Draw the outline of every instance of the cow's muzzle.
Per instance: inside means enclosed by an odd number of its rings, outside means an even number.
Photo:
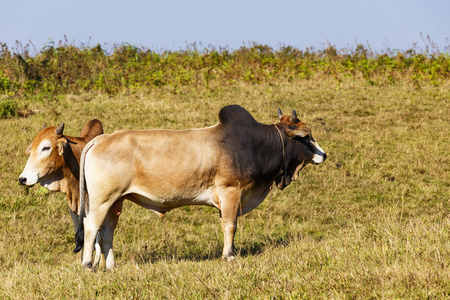
[[[21,185],[25,185],[30,187],[35,185],[38,182],[32,182],[34,181],[29,179],[29,178],[21,176],[20,178],[19,176],[19,182]]]
[[[318,154],[315,154],[313,160],[313,162],[311,162],[315,165],[322,163],[326,160],[327,156],[326,153],[322,153]]]
[[[19,183],[22,185],[26,185],[27,183],[27,178],[25,177],[19,177]]]

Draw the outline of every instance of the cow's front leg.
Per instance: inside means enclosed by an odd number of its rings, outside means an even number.
[[[224,245],[222,257],[225,260],[230,261],[234,259],[234,236],[236,231],[237,225],[237,215],[240,204],[241,191],[235,187],[228,187],[220,190],[218,192],[220,202],[221,212],[221,221],[222,229],[224,236]]]

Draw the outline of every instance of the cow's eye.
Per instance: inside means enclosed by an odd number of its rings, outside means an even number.
[[[42,149],[43,152],[46,151],[50,150],[51,148],[48,146],[44,147]]]

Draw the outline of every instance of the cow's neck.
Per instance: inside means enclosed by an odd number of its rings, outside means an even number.
[[[66,194],[68,201],[69,207],[74,213],[78,214],[79,196],[79,183],[78,178],[75,178],[72,172],[67,168],[60,168],[54,172],[51,179],[40,183],[49,190],[55,192],[61,192]]]
[[[66,193],[68,201],[69,206],[72,212],[78,214],[79,198],[79,162],[80,152],[79,148],[84,147],[85,141],[84,143],[80,140],[76,138],[78,147],[76,150],[72,148],[71,144],[67,143],[64,152],[63,157],[65,162],[66,168],[64,168],[64,178],[61,182],[61,192]],[[75,140],[74,138],[71,139]]]
[[[70,172],[74,178],[79,179],[79,168],[80,170],[79,163],[80,151],[74,150],[76,151],[73,150],[69,143],[68,142],[64,148],[63,156],[65,163],[66,167],[70,170]],[[79,143],[78,146],[80,147],[84,147],[84,144]]]
[[[79,198],[79,182],[78,178],[75,178],[71,171],[67,169],[66,168],[63,172],[64,174],[63,179],[59,181],[59,187],[60,192],[65,193],[67,197],[69,206],[72,212],[78,214]]]
[[[265,134],[263,135],[264,139],[264,143],[260,148],[257,154],[259,164],[265,166],[265,172],[264,176],[269,185],[271,185],[277,176],[282,172],[284,172],[285,165],[286,143],[288,138],[274,125],[265,125],[264,130]]]
[[[278,133],[280,138],[280,142],[282,147],[282,156],[280,169],[277,175],[284,173],[285,171],[286,166],[285,165],[286,147],[285,143],[286,137],[283,138],[283,135],[279,128],[274,124],[273,126],[274,126]]]

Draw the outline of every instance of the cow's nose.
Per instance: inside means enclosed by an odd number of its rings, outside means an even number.
[[[19,183],[23,185],[25,185],[27,181],[27,178],[23,177],[19,177]]]
[[[325,152],[323,155],[323,160],[324,162],[327,158],[327,156]]]

